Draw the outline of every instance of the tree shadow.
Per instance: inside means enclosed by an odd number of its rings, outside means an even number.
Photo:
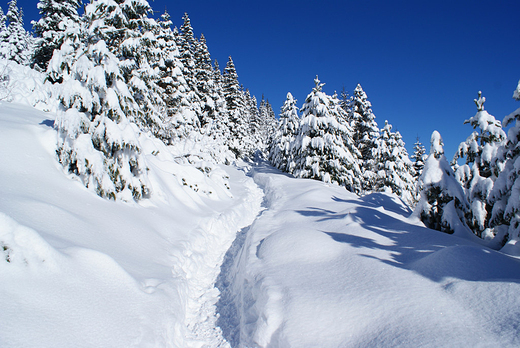
[[[358,200],[342,200],[333,196],[334,201],[356,204],[355,209],[348,212],[339,212],[313,207],[297,212],[303,216],[313,218],[318,222],[345,219],[345,225],[334,231],[321,231],[337,242],[347,244],[355,248],[387,251],[388,258],[380,258],[367,254],[359,254],[364,257],[376,259],[388,265],[413,271],[436,282],[440,282],[448,278],[454,278],[470,281],[495,281],[520,282],[520,260],[515,258],[460,238],[413,224],[405,219],[399,219],[379,209],[383,203],[385,210],[404,216],[406,210],[396,203],[392,206],[391,197],[384,195]],[[363,228],[376,234],[363,236],[349,233],[349,226],[354,227],[355,223]],[[384,237],[379,239],[377,235]]]
[[[336,197],[337,196],[332,197],[332,200],[338,202],[355,204],[357,205],[361,204],[367,207],[378,208],[382,208],[387,211],[391,211],[404,217],[410,216],[413,212],[399,197],[382,193],[371,193],[371,194],[361,197],[356,200],[347,200]]]
[[[40,123],[39,124],[39,125],[43,125],[51,128],[54,128],[55,121],[50,119],[46,119],[44,120]]]

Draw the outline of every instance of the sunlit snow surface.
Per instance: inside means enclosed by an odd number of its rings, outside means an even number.
[[[217,306],[221,314],[219,322],[232,346],[248,347],[512,347],[520,345],[518,330],[520,322],[520,264],[518,260],[454,236],[427,229],[418,221],[409,220],[410,210],[393,195],[373,194],[360,198],[340,188],[314,181],[290,178],[267,167],[256,167],[253,178],[265,190],[264,211],[238,243],[242,246],[230,249],[217,285],[224,292]]]
[[[520,346],[520,261],[457,237],[426,229],[419,221],[409,220],[410,210],[391,194],[373,194],[360,198],[338,187],[315,181],[292,178],[264,165],[221,167],[228,177],[229,191],[217,176],[211,179],[193,167],[173,162],[166,147],[141,138],[153,191],[151,198],[137,203],[112,202],[98,197],[65,171],[55,159],[56,131],[52,128],[54,116],[19,104],[0,102],[0,347],[311,347],[511,347]]]

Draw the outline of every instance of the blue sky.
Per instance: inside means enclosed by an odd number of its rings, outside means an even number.
[[[359,1],[304,0],[294,1],[225,1],[176,1],[154,0],[149,3],[159,16],[166,8],[171,15],[175,26],[181,26],[183,13],[188,12],[196,35],[205,34],[213,60],[217,59],[223,69],[229,55],[233,57],[241,83],[260,99],[263,93],[277,113],[290,90],[300,106],[314,85],[313,80],[316,74],[325,84],[324,91],[331,94],[344,88],[351,93],[359,82],[367,93],[380,128],[387,119],[403,136],[410,152],[417,135],[428,150],[430,136],[433,130],[438,130],[444,139],[446,156],[451,158],[460,142],[465,140],[473,129],[463,121],[477,113],[473,101],[480,89],[487,100],[486,109],[499,120],[520,106],[511,98],[520,76],[520,32],[518,28],[519,1],[388,1],[371,0]],[[26,24],[39,17],[34,0],[18,0],[18,5],[24,9]],[[7,1],[1,0],[2,9],[7,10]]]

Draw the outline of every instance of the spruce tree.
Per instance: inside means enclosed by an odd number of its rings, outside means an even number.
[[[166,11],[161,17],[159,23],[160,29],[157,38],[157,48],[161,53],[157,66],[159,71],[157,84],[160,88],[159,92],[164,103],[163,120],[163,127],[159,134],[155,134],[167,144],[171,144],[182,139],[193,137],[194,132],[199,130],[199,120],[190,103],[190,88],[183,74],[184,68],[180,58],[180,52],[177,45],[176,34],[171,28],[171,22],[169,14]]]
[[[300,119],[298,114],[299,110],[296,104],[297,100],[289,92],[283,105],[280,114],[276,132],[270,147],[269,158],[271,164],[282,171],[292,173],[294,167],[292,147],[299,130]]]
[[[503,118],[503,122],[504,127],[510,126],[505,144],[497,153],[497,160],[504,162],[503,168],[496,181],[492,190],[489,201],[493,206],[491,220],[491,225],[497,228],[501,226],[507,226],[508,231],[504,241],[508,241],[508,248],[512,248],[515,254],[519,253],[518,247],[520,240],[520,168],[519,163],[520,153],[519,149],[520,145],[520,108]],[[520,81],[513,95],[513,99],[520,100]]]
[[[385,120],[385,125],[380,134],[377,149],[378,153],[376,170],[377,168],[378,181],[375,189],[381,191],[389,191],[399,196],[406,203],[410,206],[414,205],[416,201],[415,185],[416,183],[414,178],[415,172],[413,165],[409,158],[404,142],[399,132],[392,132],[392,126]]]
[[[238,159],[251,153],[253,144],[250,138],[249,128],[247,116],[245,112],[246,107],[244,98],[244,94],[238,82],[238,77],[233,60],[230,55],[224,71],[223,78],[223,91],[226,102],[228,117],[226,126],[229,129],[230,137],[227,141],[228,146]]]
[[[138,139],[139,128],[130,121],[138,117],[139,106],[127,85],[128,79],[124,74],[131,74],[122,54],[128,51],[125,35],[132,35],[131,30],[124,34],[117,28],[123,28],[130,23],[129,18],[136,18],[128,7],[111,6],[115,3],[108,0],[98,0],[90,3],[86,8],[84,28],[66,33],[66,39],[59,50],[55,52],[49,64],[47,73],[50,81],[61,83],[59,97],[64,109],[58,116],[56,121],[59,137],[57,154],[61,163],[69,172],[78,176],[84,185],[96,191],[98,195],[112,199],[137,200],[147,196],[150,189]],[[104,38],[113,44],[120,43],[117,47],[108,45]],[[121,55],[120,60],[116,53]]]
[[[420,191],[420,199],[414,211],[413,215],[419,217],[427,227],[448,233],[455,233],[459,235],[466,235],[471,233],[465,222],[464,214],[470,209],[462,188],[456,179],[453,171],[444,154],[442,138],[438,132],[432,132],[430,152],[421,175],[418,182],[418,187]]]
[[[419,137],[417,137],[413,148],[414,152],[411,157],[412,161],[413,161],[414,171],[415,174],[414,177],[416,179],[420,176],[424,167],[424,163],[427,157],[426,150],[422,143],[420,141]]]
[[[315,85],[312,91],[307,97],[302,109],[302,119],[299,133],[295,141],[294,158],[294,175],[303,178],[310,178],[327,182],[336,183],[355,193],[359,178],[361,173],[356,159],[345,145],[343,139],[346,129],[338,121],[339,116],[336,112],[336,106],[331,97],[325,94],[322,90],[323,85],[316,76]]]
[[[70,30],[73,27],[78,27],[81,20],[78,14],[78,9],[81,4],[81,0],[40,0],[37,5],[41,18],[36,22],[32,22],[34,32],[36,36],[35,47],[35,51],[32,60],[32,64],[39,67],[40,70],[45,70],[55,50],[60,48],[64,40],[66,30]]]
[[[17,0],[10,0],[8,10],[6,17],[8,21],[8,25],[0,43],[0,57],[10,60],[22,65],[28,65],[32,54],[33,46],[33,37],[24,29],[23,22],[23,11],[17,7]]]
[[[361,154],[361,168],[363,175],[363,191],[370,191],[375,185],[377,180],[376,165],[377,140],[379,137],[379,129],[375,120],[375,116],[371,109],[371,104],[366,94],[359,83],[354,91],[351,106],[351,118],[354,131],[354,141],[357,145],[358,149]]]
[[[475,130],[465,141],[459,145],[457,152],[452,161],[452,165],[456,165],[458,160],[465,158],[465,164],[458,167],[455,174],[458,180],[464,188],[471,208],[466,217],[469,226],[477,236],[483,237],[483,233],[489,226],[490,213],[492,209],[492,205],[488,202],[491,191],[499,171],[499,166],[494,162],[498,149],[504,142],[506,138],[506,134],[502,129],[500,121],[498,121],[484,109],[485,99],[479,91],[478,98],[474,100],[477,107],[477,114],[464,122],[472,125]]]

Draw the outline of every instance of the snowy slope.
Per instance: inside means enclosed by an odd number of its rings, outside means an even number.
[[[315,181],[290,178],[267,167],[257,167],[253,178],[265,190],[264,211],[228,252],[218,284],[223,294],[217,306],[221,315],[219,322],[227,339],[236,347],[506,347],[520,346],[518,331],[520,323],[520,261],[455,236],[427,229],[420,222],[407,219],[411,212],[393,195],[373,194],[360,198],[340,188]]]
[[[56,131],[52,128],[54,115],[23,105],[0,102],[0,321],[0,347],[404,347],[510,347],[519,346],[520,306],[520,261],[470,241],[427,229],[420,222],[408,219],[410,212],[394,195],[374,194],[360,198],[341,188],[310,180],[294,179],[265,165],[215,168],[209,176],[191,166],[179,164],[163,144],[144,136],[140,138],[153,190],[152,197],[133,204],[101,199],[64,171],[55,158]]]
[[[171,160],[164,146],[142,142],[154,191],[151,199],[138,204],[108,201],[97,196],[67,174],[55,158],[56,133],[52,126],[54,116],[23,105],[1,102],[0,108],[0,280],[0,347],[174,347],[199,346],[205,342],[212,345],[224,343],[220,332],[215,326],[215,309],[218,293],[213,284],[218,274],[220,262],[239,229],[251,223],[260,208],[262,192],[241,170],[221,167],[229,177],[230,190],[226,189],[221,175],[213,180],[191,166],[180,165]],[[153,156],[147,149],[160,149],[159,155]],[[200,188],[197,193],[188,186]]]

